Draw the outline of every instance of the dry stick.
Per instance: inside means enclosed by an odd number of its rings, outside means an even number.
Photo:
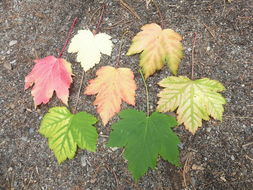
[[[253,144],[253,142],[248,143],[241,146],[244,148],[248,146]]]
[[[78,90],[78,94],[76,96],[76,103],[74,108],[73,113],[76,113],[77,108],[79,100],[79,98],[81,90],[82,84],[83,84],[84,74],[85,71],[83,70],[81,78],[80,85]]]
[[[122,0],[119,0],[120,4],[121,6],[122,4],[122,7],[126,9],[133,15],[138,19],[141,20],[140,16],[136,13],[137,12],[126,3]]]
[[[103,30],[112,30],[110,29],[114,28],[119,25],[123,25],[124,26],[129,23],[132,22],[131,20],[123,22],[125,19],[120,19],[122,20],[118,21],[112,25],[108,27],[104,27]]]
[[[116,66],[119,64],[120,60],[122,47],[124,43],[124,39],[125,35],[130,31],[125,31],[127,32],[124,32],[121,38],[121,41],[119,49],[117,58],[116,63],[115,67]]]
[[[154,4],[157,10],[158,14],[160,18],[161,29],[162,28],[163,30],[165,26],[163,17],[160,10],[158,4],[157,6],[157,2],[153,1],[152,1]]]
[[[253,117],[247,116],[226,116],[225,114],[224,118],[228,118],[241,119],[253,119]]]
[[[140,73],[143,81],[144,83],[146,94],[146,100],[147,112],[147,116],[149,116],[149,97],[148,88],[144,78],[143,74],[141,70],[139,70]]]
[[[92,21],[95,16],[95,14],[103,8],[104,7],[100,7],[96,9],[92,15],[90,19],[89,24],[90,25]]]
[[[65,50],[67,45],[68,45],[72,32],[74,27],[77,22],[77,18],[78,20],[77,16],[73,21],[72,25],[68,33],[67,38],[63,47],[61,51],[58,56],[58,58],[61,58],[63,53]]]
[[[116,182],[117,188],[117,190],[120,190],[119,185],[118,179],[116,174],[113,169],[111,170],[110,169],[108,165],[105,166],[106,168],[109,172],[112,171],[113,174]]]
[[[244,156],[253,162],[253,159],[247,155]]]
[[[102,21],[104,13],[106,6],[106,4],[103,4],[102,7],[102,9],[98,23],[97,23],[95,32],[93,34],[95,35],[99,32],[101,24],[102,24]]]
[[[197,36],[196,31],[194,34],[194,37],[192,49],[192,65],[191,78],[193,81],[194,77],[194,60],[195,62],[194,57],[195,47]]]
[[[100,17],[98,22],[96,26],[96,30],[92,33],[95,35],[99,32],[102,21],[105,8],[105,4],[103,4],[101,14],[100,12]],[[77,96],[76,97],[76,102],[73,113],[76,113],[77,107],[78,106],[79,98],[81,90],[82,84],[83,84],[84,74],[85,71],[83,70],[80,84]]]

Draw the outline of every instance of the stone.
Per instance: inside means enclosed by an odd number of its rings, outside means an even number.
[[[9,46],[13,46],[13,45],[17,44],[17,40],[13,40],[9,42]]]

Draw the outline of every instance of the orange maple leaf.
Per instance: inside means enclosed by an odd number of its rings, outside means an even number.
[[[93,104],[97,106],[97,111],[102,119],[103,125],[107,124],[110,118],[120,111],[120,107],[122,100],[128,103],[128,104],[135,105],[135,96],[136,84],[134,80],[134,74],[130,69],[126,68],[115,68],[110,66],[106,66],[99,69],[96,74],[97,78],[89,81],[89,84],[84,93],[84,94],[89,95],[93,95],[97,94],[96,99]]]
[[[72,73],[71,64],[64,59],[60,58],[56,58],[53,56],[48,56],[41,59],[33,60],[36,64],[32,70],[25,78],[25,90],[34,84],[35,84],[31,92],[34,98],[35,107],[42,103],[47,104],[50,99],[55,91],[57,96],[64,104],[68,105],[69,89],[71,83],[73,82],[71,77]]]
[[[151,75],[155,73],[155,71],[160,70],[166,64],[167,64],[172,73],[176,75],[181,60],[183,56],[183,47],[181,42],[182,38],[179,34],[174,31],[170,29],[163,29],[158,25],[154,23],[151,24],[147,24],[142,27],[140,32],[133,38],[132,43],[126,55],[132,55],[137,53],[141,53],[140,58],[140,62],[139,64],[142,68],[146,79]]]

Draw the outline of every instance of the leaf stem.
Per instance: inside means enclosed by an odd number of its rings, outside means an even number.
[[[67,38],[63,47],[61,51],[58,56],[58,58],[61,58],[63,53],[65,50],[67,45],[68,45],[71,35],[72,32],[74,27],[77,22],[77,18],[78,19],[76,16],[72,23],[72,25],[68,33]]]
[[[76,103],[73,111],[74,115],[76,113],[79,100],[79,98],[81,90],[82,84],[83,84],[84,74],[85,71],[83,70],[81,78],[80,84],[77,95],[76,96]]]
[[[149,94],[147,85],[143,75],[142,70],[139,70],[140,73],[143,81],[144,83],[146,94],[146,102],[147,112],[147,116],[149,116]]]
[[[197,34],[195,31],[194,36],[192,49],[192,53],[191,58],[192,56],[191,60],[192,58],[191,62],[192,60],[192,65],[191,63],[192,67],[191,74],[191,79],[194,80],[194,65],[195,59],[194,58],[195,48],[197,36]]]
[[[100,17],[96,26],[96,28],[94,32],[93,33],[95,36],[98,32],[99,34],[101,24],[102,24],[103,17],[106,6],[106,4],[103,4],[102,7],[101,14],[100,12]]]
[[[156,0],[152,1],[156,8],[159,16],[160,17],[160,21],[161,27],[163,30],[165,26],[163,17],[161,13],[160,9],[156,1],[154,1]]]
[[[76,103],[74,108],[73,113],[76,113],[77,108],[79,100],[79,98],[81,90],[82,84],[83,84],[84,76],[85,71],[83,70],[81,78],[81,80],[80,84],[76,98]],[[95,31],[92,33],[95,35],[99,32],[103,17],[104,11],[106,6],[107,5],[103,4],[102,9],[98,23],[97,23]]]

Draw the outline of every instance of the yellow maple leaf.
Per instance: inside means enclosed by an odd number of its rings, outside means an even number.
[[[106,66],[99,69],[96,74],[98,77],[90,81],[88,86],[83,94],[89,95],[93,95],[97,94],[96,99],[93,104],[97,106],[97,111],[100,115],[102,119],[103,124],[106,125],[111,117],[120,111],[120,107],[122,100],[128,103],[128,104],[135,105],[135,96],[136,84],[134,80],[134,75],[132,71],[127,68],[115,68],[110,66]]]
[[[79,30],[77,34],[73,37],[69,46],[68,51],[70,53],[77,53],[77,56],[76,60],[81,63],[82,66],[85,72],[94,66],[99,63],[101,57],[101,53],[105,54],[109,56],[111,55],[112,47],[113,45],[111,41],[111,36],[108,35],[104,33],[101,33],[94,35],[91,31],[87,30]]]
[[[166,62],[172,72],[175,76],[177,73],[178,67],[181,60],[183,56],[183,47],[181,42],[182,38],[179,34],[174,31],[170,29],[163,29],[158,25],[153,23],[151,24],[147,24],[142,27],[142,31],[140,32],[133,38],[132,43],[126,55],[131,55],[142,52],[140,56],[140,65],[143,69],[144,74],[146,79],[151,75],[157,70],[160,70]]]
[[[161,112],[168,112],[173,111],[177,109],[177,119],[179,124],[184,123],[185,126],[193,135],[202,124],[202,120],[209,120],[209,115],[218,120],[222,120],[222,115],[224,111],[223,106],[226,102],[225,98],[219,93],[225,89],[223,85],[219,82],[215,80],[211,80],[207,78],[198,79],[193,81],[186,77],[182,76],[176,77],[172,76],[164,79],[158,83],[162,87],[166,87],[158,95],[159,98],[157,110]]]

